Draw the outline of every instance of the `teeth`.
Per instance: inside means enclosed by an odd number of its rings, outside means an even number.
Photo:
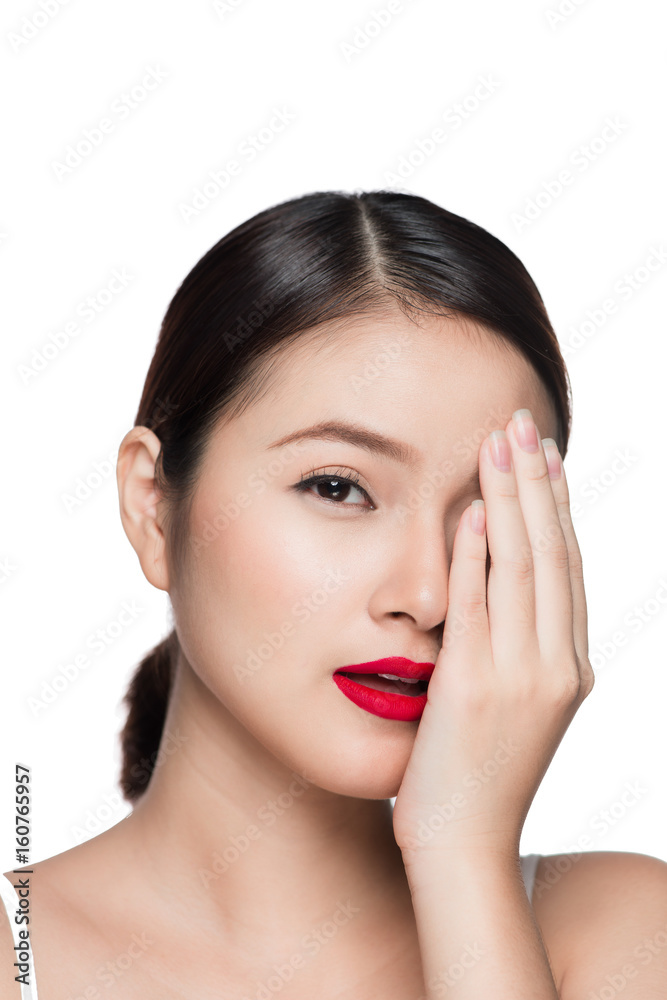
[[[400,677],[396,675],[384,674],[378,674],[378,676],[387,679],[397,680],[402,681],[406,683],[411,683],[415,684],[418,683],[418,679],[412,679]]]

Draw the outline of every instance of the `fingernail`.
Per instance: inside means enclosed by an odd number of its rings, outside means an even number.
[[[536,429],[530,409],[518,409],[513,413],[512,417],[518,442],[523,450],[529,452],[535,452],[539,450],[539,446]]]
[[[494,430],[488,437],[491,449],[492,459],[496,468],[501,471],[511,471],[511,452],[509,442],[506,434],[504,430]]]
[[[480,535],[483,535],[485,530],[485,504],[483,499],[476,499],[471,503],[470,523],[472,531]]]
[[[542,444],[545,451],[550,479],[556,479],[561,476],[562,464],[557,444],[553,438],[542,438]]]

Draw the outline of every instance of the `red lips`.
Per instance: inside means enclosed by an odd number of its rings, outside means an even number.
[[[435,664],[428,662],[416,662],[403,657],[391,657],[382,659],[344,666],[337,669],[334,673],[387,673],[411,679],[429,680],[433,672]]]
[[[401,686],[406,690],[409,681],[423,680],[427,685],[434,669],[434,664],[426,662],[417,662],[401,657],[392,657],[339,668],[334,672],[332,679],[338,688],[349,700],[360,708],[374,715],[387,719],[398,721],[419,721],[427,703],[427,692],[400,693],[401,681],[385,682],[396,687],[396,692],[382,690],[367,686],[354,679],[355,674],[390,674],[407,679]]]

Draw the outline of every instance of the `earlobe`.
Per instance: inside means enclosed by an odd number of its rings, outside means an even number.
[[[165,540],[162,528],[162,518],[159,503],[161,497],[155,486],[155,466],[160,452],[161,442],[149,427],[135,426],[127,433],[120,444],[116,472],[119,495],[120,516],[126,534],[137,554],[144,574],[150,583],[158,589],[168,591],[169,585]]]

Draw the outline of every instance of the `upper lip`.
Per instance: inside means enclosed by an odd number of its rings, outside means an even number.
[[[372,661],[344,666],[336,669],[334,673],[348,672],[353,673],[387,673],[406,678],[412,679],[429,680],[433,672],[435,664],[428,662],[416,662],[404,657],[389,657]]]

